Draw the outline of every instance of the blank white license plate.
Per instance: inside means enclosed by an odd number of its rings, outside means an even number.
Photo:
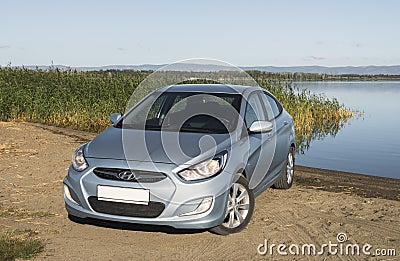
[[[97,194],[98,200],[107,201],[117,202],[130,203],[141,204],[148,205],[150,197],[150,191],[145,189],[129,188],[107,186],[97,185]]]

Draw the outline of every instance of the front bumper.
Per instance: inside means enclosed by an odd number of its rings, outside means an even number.
[[[210,179],[198,182],[187,182],[182,180],[175,174],[171,172],[176,166],[172,164],[145,162],[127,162],[123,160],[99,159],[87,158],[90,167],[86,170],[82,172],[76,172],[71,166],[67,176],[64,180],[64,184],[68,186],[71,195],[75,202],[69,200],[64,193],[64,199],[67,212],[71,215],[83,218],[91,218],[122,222],[171,226],[175,228],[201,229],[210,228],[221,224],[224,218],[229,188],[233,177],[230,173],[223,171],[218,175]],[[150,202],[162,203],[164,207],[160,214],[155,217],[144,217],[109,214],[93,210],[93,199],[97,197],[97,185],[112,186],[130,188],[140,188],[150,190]],[[94,167],[120,168],[125,169],[133,168],[139,170],[162,172],[167,174],[167,178],[158,182],[150,183],[140,183],[106,179],[96,176],[93,172]],[[211,196],[213,199],[210,209],[203,213],[187,216],[182,214],[190,212],[196,209],[203,199]]]

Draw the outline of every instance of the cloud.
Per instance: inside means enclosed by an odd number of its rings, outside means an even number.
[[[322,45],[325,44],[321,41],[316,41],[315,44],[318,45]]]
[[[360,48],[364,46],[360,43],[356,43],[355,46],[356,48]]]
[[[121,47],[118,47],[117,50],[120,51],[124,51],[125,49]]]
[[[304,60],[325,60],[326,58],[325,57],[317,56],[308,56],[304,58],[306,59]]]
[[[7,49],[12,47],[9,45],[0,45],[0,49]]]

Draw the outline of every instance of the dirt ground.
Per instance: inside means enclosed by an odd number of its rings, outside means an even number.
[[[80,144],[93,137],[93,134],[28,123],[0,123],[0,213],[0,232],[15,229],[34,229],[45,242],[45,250],[37,259],[64,260],[78,260],[169,259],[199,259],[203,260],[214,259],[244,260],[251,259],[272,259],[270,254],[260,255],[256,249],[267,240],[268,244],[313,244],[319,246],[330,242],[337,243],[337,233],[345,233],[348,239],[345,243],[369,244],[373,246],[371,259],[399,260],[400,252],[400,179],[387,179],[347,173],[298,167],[296,172],[297,178],[293,187],[288,191],[269,189],[257,198],[254,215],[248,227],[240,233],[224,237],[212,234],[206,231],[181,231],[168,228],[92,221],[87,224],[76,223],[68,219],[63,200],[61,185],[69,165],[72,151]],[[358,256],[330,255],[327,250],[322,256],[287,255],[283,256],[278,254],[275,247],[273,259],[357,260],[367,258],[362,254]],[[396,249],[397,256],[380,257],[372,253],[377,249]],[[13,210],[8,214],[4,214],[9,209]]]

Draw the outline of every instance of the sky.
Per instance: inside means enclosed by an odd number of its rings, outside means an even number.
[[[333,66],[400,65],[400,1],[390,0],[374,1],[338,0],[332,1],[290,0],[270,1],[172,1],[124,1],[120,0],[106,1],[89,1],[61,0],[44,1],[0,0],[0,66],[10,65],[43,65],[92,66],[115,65],[162,64],[193,58],[208,58],[215,59],[239,66],[259,66],[263,65],[284,66],[314,65]]]

